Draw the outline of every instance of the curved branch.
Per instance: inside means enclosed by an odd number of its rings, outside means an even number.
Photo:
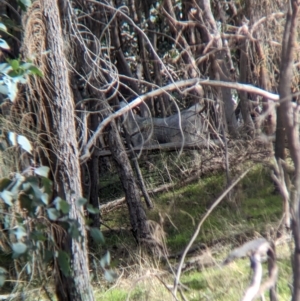
[[[163,93],[193,85],[211,86],[220,87],[230,88],[251,93],[257,94],[268,99],[275,101],[279,101],[279,95],[271,93],[251,85],[237,83],[235,82],[227,82],[211,80],[205,80],[198,78],[191,79],[179,81],[157,89],[140,96],[119,110],[109,116],[102,121],[84,148],[83,154],[81,155],[80,160],[84,161],[90,157],[90,151],[96,140],[102,133],[105,127],[113,120],[121,116],[125,113],[137,106],[143,102],[148,98],[156,97]]]

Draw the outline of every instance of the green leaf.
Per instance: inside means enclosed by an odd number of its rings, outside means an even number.
[[[11,49],[10,48],[6,41],[0,38],[0,48],[7,50]]]
[[[54,208],[47,208],[47,213],[50,220],[56,221],[60,216],[59,212]]]
[[[42,201],[43,197],[43,194],[40,188],[37,183],[31,182],[33,183],[30,183],[31,188],[28,191],[28,193],[32,198],[34,202],[33,204],[37,206],[44,205],[44,202]]]
[[[25,244],[21,242],[16,242],[18,243],[13,243],[12,245],[12,249],[14,252],[15,253],[18,255],[22,254],[26,252],[27,248],[26,244]]]
[[[53,185],[52,181],[47,178],[43,177],[42,176],[41,181],[42,185],[45,192],[46,193],[49,195],[51,195],[53,191],[52,183]]]
[[[48,239],[44,236],[43,232],[35,230],[30,233],[30,238],[37,242],[38,241],[45,241]]]
[[[104,269],[108,266],[110,265],[110,259],[111,259],[109,251],[107,251],[107,253],[101,258],[100,263],[101,267]]]
[[[14,60],[10,60],[9,63],[14,71],[18,70],[19,68],[19,61],[15,59]]]
[[[53,259],[53,252],[49,250],[45,249],[44,251],[43,262],[47,264],[48,263]]]
[[[86,204],[87,203],[87,199],[80,197],[82,198],[78,198],[76,201],[76,206],[79,207],[80,207]]]
[[[105,279],[109,282],[114,282],[118,277],[117,273],[112,270],[106,270],[105,268],[104,273],[104,275]]]
[[[62,200],[60,203],[60,209],[64,214],[68,214],[70,210],[70,206],[66,201]]]
[[[20,187],[25,180],[25,177],[22,175],[18,173],[15,174],[15,179],[14,184],[10,191],[15,195],[17,195],[19,193],[20,189]]]
[[[41,70],[37,67],[33,65],[33,66],[30,67],[29,70],[33,75],[36,75],[40,77],[43,77],[43,74]]]
[[[79,226],[78,222],[74,221],[71,221],[68,223],[69,225],[68,233],[72,236],[71,237],[74,239],[78,241],[78,240],[81,235],[80,231],[79,230]]]
[[[69,255],[65,252],[61,250],[58,251],[58,256],[57,258],[59,266],[62,272],[66,277],[70,276],[70,259]]]
[[[40,198],[42,202],[46,205],[50,204],[49,203],[49,195],[46,193],[42,193],[41,197]]]
[[[42,166],[40,167],[35,169],[34,173],[35,171],[35,175],[36,174],[43,177],[48,178],[49,173],[50,169],[48,166]]]
[[[32,212],[33,214],[32,209],[34,209],[32,205],[33,201],[29,196],[24,193],[20,194],[19,197],[20,206],[22,209],[26,209],[28,212]]]
[[[23,11],[26,11],[28,7],[30,7],[32,3],[31,0],[18,0],[18,3],[20,7]]]
[[[86,207],[86,208],[89,213],[96,214],[100,212],[100,210],[99,209],[94,207],[90,204],[89,203]]]
[[[105,240],[103,235],[101,231],[98,228],[92,227],[90,229],[90,234],[93,239],[96,243],[103,244],[104,244]]]
[[[1,192],[9,186],[12,182],[10,179],[6,178],[2,178],[1,180],[0,178],[0,190]]]
[[[33,184],[36,186],[40,185],[39,184],[39,180],[38,177],[34,176],[29,176],[28,178],[27,176],[25,183],[30,183],[30,185]]]
[[[54,201],[53,202],[55,205],[57,210],[61,210],[63,214],[68,214],[70,209],[70,205],[64,200],[59,197],[56,197]]]
[[[2,199],[7,205],[11,206],[13,205],[12,201],[13,199],[13,195],[10,191],[6,190],[4,190],[4,191],[0,193],[0,196]]]

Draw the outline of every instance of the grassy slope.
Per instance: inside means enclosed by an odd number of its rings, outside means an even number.
[[[228,252],[233,248],[252,238],[263,234],[272,233],[272,229],[277,229],[282,210],[281,198],[274,193],[274,187],[270,180],[269,173],[258,164],[238,186],[232,195],[231,199],[227,199],[216,209],[205,223],[196,242],[206,244],[210,250],[214,250],[214,259],[218,262],[222,262]],[[153,220],[159,221],[159,214],[164,217],[164,230],[167,234],[167,245],[170,253],[173,254],[183,250],[192,235],[196,225],[203,215],[206,209],[224,189],[226,182],[223,174],[214,174],[201,179],[197,182],[180,189],[165,193],[155,198],[156,209],[148,213],[148,217]],[[171,296],[158,279],[158,275],[168,284],[172,284],[172,277],[161,275],[162,271],[157,262],[143,261],[142,256],[137,264],[137,256],[132,249],[132,239],[128,231],[121,231],[117,234],[109,234],[107,238],[108,247],[112,250],[115,267],[123,267],[124,275],[116,286],[110,290],[100,289],[97,294],[99,300],[171,300]],[[233,263],[226,267],[206,268],[200,272],[195,270],[183,274],[181,280],[189,289],[184,292],[188,300],[239,300],[249,280],[249,267],[248,258]],[[290,252],[286,245],[277,249],[279,256],[278,263],[280,271],[278,289],[280,300],[287,300],[290,293],[288,285],[291,281],[291,272],[289,256]],[[113,227],[123,227],[129,224],[126,210],[122,209],[106,217],[106,223]]]

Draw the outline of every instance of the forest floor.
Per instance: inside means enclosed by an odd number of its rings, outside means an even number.
[[[276,192],[270,175],[272,171],[261,164],[256,164],[247,175],[210,215],[203,225],[199,234],[186,259],[180,280],[182,295],[178,294],[178,300],[239,300],[251,279],[251,274],[248,258],[241,259],[226,266],[221,264],[231,250],[254,238],[263,237],[270,239],[277,239],[276,249],[279,272],[277,289],[279,300],[288,300],[291,294],[292,273],[290,260],[292,249],[289,239],[286,235],[279,241],[276,237],[281,226],[282,218],[282,203],[281,196]],[[165,235],[168,259],[154,259],[137,248],[132,237],[126,205],[106,215],[103,222],[110,230],[102,228],[106,241],[105,247],[110,251],[112,259],[112,266],[119,276],[115,283],[98,286],[98,281],[94,282],[97,300],[117,301],[126,300],[172,300],[172,296],[169,290],[173,284],[178,263],[182,252],[192,236],[199,221],[210,206],[226,187],[226,178],[223,172],[214,172],[176,190],[176,188],[152,197],[156,208],[147,211],[148,218],[159,225],[160,236]],[[106,252],[102,248],[94,251],[99,254]],[[267,266],[265,262],[264,267],[265,276],[267,273]]]

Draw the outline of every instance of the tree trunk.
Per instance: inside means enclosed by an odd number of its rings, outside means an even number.
[[[288,145],[291,157],[293,161],[295,170],[293,180],[294,188],[291,194],[291,224],[295,247],[293,262],[293,292],[292,301],[300,301],[300,218],[299,214],[300,210],[300,152],[299,129],[299,115],[298,108],[292,104],[291,86],[293,75],[294,54],[297,42],[297,29],[299,6],[298,2],[294,0],[289,1],[289,6],[282,45],[282,50],[280,72],[279,92],[280,96],[280,104],[277,110],[278,115],[275,148],[277,158],[281,158],[284,157],[284,146],[285,134],[287,137]]]
[[[63,32],[61,15],[68,13],[70,4],[68,0],[42,0],[34,2],[36,10],[31,10],[34,15],[39,9],[43,24],[35,29],[44,28],[44,36],[40,36],[45,42],[41,41],[40,48],[45,47],[41,51],[49,50],[49,53],[41,58],[46,70],[44,77],[35,82],[36,86],[43,89],[43,94],[39,95],[39,100],[40,110],[48,116],[43,116],[46,124],[45,127],[51,140],[49,144],[51,148],[49,154],[50,159],[49,162],[54,182],[54,188],[55,194],[66,200],[71,205],[70,209],[69,216],[78,222],[78,229],[81,235],[80,241],[74,240],[67,233],[64,242],[62,238],[56,242],[59,247],[70,255],[71,263],[71,276],[67,277],[58,270],[56,280],[56,290],[58,300],[94,300],[92,289],[90,284],[90,280],[86,242],[86,236],[85,223],[82,210],[75,206],[75,200],[82,196],[81,177],[79,158],[78,144],[76,135],[75,112],[73,96],[71,91],[66,53],[66,42],[67,34]]]
[[[122,183],[125,194],[127,204],[129,212],[132,231],[137,243],[141,244],[145,242],[151,238],[149,228],[147,222],[147,218],[143,207],[142,207],[140,195],[138,188],[131,165],[124,147],[119,134],[115,121],[112,121],[110,125],[109,138],[109,145],[112,155],[113,159],[116,161],[119,172],[120,179]]]

